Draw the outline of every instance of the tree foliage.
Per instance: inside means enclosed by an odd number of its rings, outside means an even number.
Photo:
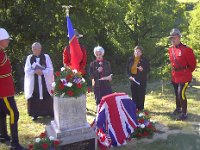
[[[198,3],[195,7],[193,11],[191,12],[190,17],[189,32],[190,33],[189,36],[189,43],[193,48],[195,51],[197,58],[200,59],[200,46],[199,42],[200,36],[200,24],[199,20],[200,16],[200,2],[198,2]]]
[[[13,38],[10,46],[7,51],[13,65],[16,82],[22,84],[18,86],[23,87],[23,66],[27,55],[31,53],[31,44],[36,41],[39,41],[42,45],[45,52],[49,54],[53,62],[55,71],[62,67],[62,53],[64,46],[68,44],[65,11],[62,7],[64,5],[70,5],[74,6],[70,10],[70,17],[74,27],[85,36],[79,41],[87,48],[88,63],[94,59],[93,52],[93,48],[97,45],[102,45],[105,49],[105,58],[111,62],[114,73],[124,73],[127,59],[133,52],[134,47],[139,44],[145,48],[145,54],[150,60],[152,68],[155,67],[155,68],[164,66],[167,60],[167,53],[166,49],[169,45],[167,37],[171,28],[176,27],[183,29],[186,29],[188,24],[184,14],[187,4],[178,3],[176,0],[103,0],[66,0],[18,0],[14,1],[10,0],[0,0],[0,16],[1,26],[7,29]],[[160,71],[157,68],[155,74],[159,75]]]

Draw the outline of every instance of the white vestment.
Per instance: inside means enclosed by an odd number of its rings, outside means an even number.
[[[25,98],[27,99],[31,98],[34,90],[34,83],[35,85],[34,76],[34,70],[37,65],[39,65],[40,58],[36,58],[36,63],[31,64],[30,60],[33,55],[28,55],[30,56],[27,56],[26,62],[24,70],[25,74],[24,81],[24,90]],[[46,59],[46,67],[44,70],[43,68],[41,69],[43,73],[46,82],[46,86],[49,94],[52,95],[52,94],[51,90],[53,89],[52,84],[54,81],[54,75],[52,62],[48,54],[44,54]],[[43,99],[42,82],[41,76],[38,76],[39,94],[40,94],[39,97],[41,99]]]

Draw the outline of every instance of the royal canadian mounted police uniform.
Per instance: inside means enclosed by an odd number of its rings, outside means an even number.
[[[14,90],[14,84],[12,74],[12,70],[10,62],[7,56],[2,49],[1,51],[0,49],[0,109],[1,107],[0,114],[0,129],[1,139],[7,141],[10,139],[7,133],[6,116],[6,114],[9,114],[10,116],[11,138],[12,136],[11,144],[18,144],[18,132],[17,125],[19,117],[19,113],[17,108],[16,105],[14,98],[15,91]]]
[[[180,44],[176,46],[172,46],[168,49],[169,57],[171,64],[172,68],[171,73],[172,79],[172,83],[174,87],[175,91],[176,99],[176,109],[186,115],[187,113],[187,99],[185,95],[186,88],[188,87],[189,82],[191,82],[192,78],[192,73],[195,69],[196,65],[196,60],[192,49],[185,45],[181,43]]]
[[[6,142],[10,141],[11,145],[10,149],[13,150],[22,150],[26,149],[24,148],[19,144],[18,135],[18,124],[19,114],[16,103],[14,97],[15,92],[14,87],[14,83],[12,75],[12,69],[11,64],[8,58],[8,57],[4,51],[4,43],[9,43],[9,38],[10,38],[6,30],[2,28],[0,28],[0,41],[2,45],[0,45],[0,143],[2,142]],[[11,139],[9,135],[8,137],[7,129],[6,116],[9,115],[10,117],[10,129]]]

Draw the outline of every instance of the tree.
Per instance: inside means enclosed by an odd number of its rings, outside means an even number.
[[[195,52],[198,59],[200,59],[200,46],[199,42],[200,36],[200,24],[199,20],[200,16],[200,2],[198,2],[194,9],[190,14],[190,18],[189,31],[189,42],[187,42],[191,45]]]

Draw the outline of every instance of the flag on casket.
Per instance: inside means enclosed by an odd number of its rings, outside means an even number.
[[[132,134],[137,126],[136,111],[136,107],[134,102],[131,99],[126,93],[114,93],[103,97],[100,103],[97,114],[96,119],[96,124],[97,134],[98,136],[99,132],[103,132],[104,133],[99,135],[104,135],[103,138],[99,136],[99,143],[103,145],[109,147],[110,145],[108,144],[110,137],[111,141],[110,144],[113,146],[119,146],[124,145],[126,144],[126,140],[130,138],[131,132]],[[108,141],[107,143],[104,143],[104,141]]]

